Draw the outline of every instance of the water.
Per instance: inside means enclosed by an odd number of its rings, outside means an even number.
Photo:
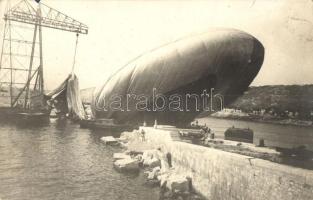
[[[95,132],[85,129],[80,129],[78,125],[67,121],[52,121],[49,125],[40,127],[17,127],[13,125],[5,124],[0,124],[0,200],[54,200],[58,199],[63,200],[79,199],[86,200],[155,200],[159,200],[159,188],[152,188],[144,185],[144,178],[142,174],[137,175],[125,174],[120,174],[113,169],[112,162],[112,157],[113,153],[122,151],[117,147],[105,146],[100,139],[103,136],[113,134],[105,131]],[[251,127],[254,131],[265,132],[287,132],[285,131],[301,132],[307,134],[312,134],[312,127],[289,126],[222,119],[207,118],[203,118],[198,120],[201,125],[205,123],[215,131],[217,137],[222,137],[225,130],[233,125],[243,128]]]
[[[284,134],[289,135],[295,133],[299,135],[313,136],[313,127],[296,126],[292,125],[283,125],[277,124],[265,123],[246,121],[227,119],[212,118],[206,117],[208,118],[202,118],[198,119],[199,124],[207,124],[208,126],[209,127],[213,129],[216,134],[217,137],[222,138],[224,137],[224,134],[225,130],[233,126],[237,127],[238,128],[248,128],[252,129],[255,133],[263,134],[267,133],[280,134],[278,135]]]
[[[307,149],[311,152],[300,153],[300,157],[275,157],[274,162],[276,162],[287,165],[308,169],[313,170],[313,147],[311,138],[313,138],[313,127],[308,127],[289,125],[284,125],[267,123],[263,123],[247,121],[243,121],[227,119],[209,118],[198,118],[199,124],[206,124],[214,131],[216,138],[224,138],[224,131],[230,127],[234,126],[238,128],[249,128],[253,130],[256,135],[256,132],[259,136],[266,135],[270,133],[272,138],[268,138],[265,140],[265,144],[274,144],[274,148],[278,143],[278,147],[282,147],[282,145],[285,145],[286,141],[292,143],[297,141],[290,141],[290,135],[294,135],[293,139],[299,141],[304,144],[306,144]],[[269,142],[272,139],[277,143]],[[304,155],[305,159],[301,159]],[[291,146],[290,144],[286,146]]]
[[[106,146],[101,142],[100,137],[112,134],[108,132],[93,132],[86,129],[80,129],[78,125],[65,121],[52,121],[49,125],[41,127],[25,128],[19,128],[13,125],[4,124],[0,124],[0,200],[53,200],[57,199],[68,200],[73,199],[96,200],[100,199],[109,200],[155,200],[159,199],[159,188],[151,188],[144,185],[144,179],[143,175],[120,174],[113,169],[112,162],[112,157],[113,153],[121,151],[121,148]]]

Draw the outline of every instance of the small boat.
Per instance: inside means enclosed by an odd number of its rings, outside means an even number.
[[[224,134],[226,140],[238,141],[239,142],[253,143],[253,138],[254,134],[253,130],[252,130],[248,128],[239,128],[231,127],[226,130]]]
[[[119,131],[130,130],[134,127],[127,124],[116,124],[113,119],[83,119],[79,121],[79,123],[81,128],[98,129],[106,129],[114,131]]]
[[[22,109],[16,108],[4,107],[0,107],[0,120],[4,122],[17,122],[17,124],[28,124],[33,125],[40,124],[43,122],[48,122],[49,120],[50,110],[46,110],[42,109],[34,110],[25,109],[21,108]]]
[[[26,123],[32,123],[30,124],[37,123],[45,122],[49,121],[49,115],[48,113],[40,112],[18,112],[20,113],[15,113],[15,118],[18,122],[19,121]]]

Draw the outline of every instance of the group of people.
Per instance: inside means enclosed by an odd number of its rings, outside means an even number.
[[[200,128],[203,133],[204,134],[203,139],[210,138],[210,139],[214,139],[215,136],[211,129],[206,125],[206,123],[203,125],[199,125],[197,120],[195,120],[195,122],[191,124],[191,127],[196,128]]]

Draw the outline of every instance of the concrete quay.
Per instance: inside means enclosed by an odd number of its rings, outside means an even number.
[[[161,148],[163,153],[170,153],[175,173],[188,175],[192,180],[192,185],[196,191],[208,199],[223,199],[227,200],[231,199],[264,200],[275,200],[279,199],[290,200],[298,199],[305,200],[309,200],[313,199],[313,171],[280,164],[265,160],[206,147],[183,142],[177,140],[178,129],[172,127],[162,126],[156,128],[150,127],[140,127],[139,132],[144,131],[144,142],[139,139],[130,142],[129,148],[135,148],[141,146],[141,150],[155,148]]]

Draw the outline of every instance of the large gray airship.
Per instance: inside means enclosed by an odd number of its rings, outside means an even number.
[[[213,112],[218,110],[218,99],[225,105],[230,103],[245,91],[258,73],[263,62],[264,56],[264,47],[258,40],[249,34],[242,31],[231,29],[214,29],[205,33],[184,38],[150,51],[130,62],[109,78],[105,84],[95,90],[91,106],[94,118],[106,118],[113,119],[118,123],[133,123],[137,124],[142,122],[153,123],[155,119],[161,124],[166,124],[178,126],[183,126],[189,123],[198,115],[205,110]],[[208,96],[212,96],[206,100],[200,97]],[[215,98],[217,94],[221,97]],[[207,101],[205,105],[203,101]]]

